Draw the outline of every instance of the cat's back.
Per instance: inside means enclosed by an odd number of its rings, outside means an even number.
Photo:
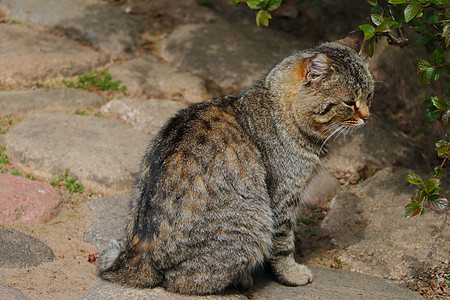
[[[220,192],[224,194],[232,191],[244,195],[248,193],[247,185],[258,186],[263,196],[265,187],[265,172],[260,153],[236,118],[236,112],[233,104],[236,97],[222,96],[209,101],[192,105],[181,111],[164,126],[152,144],[144,158],[141,175],[141,182],[148,186],[140,188],[153,191],[143,197],[150,201],[163,205],[167,204],[167,211],[174,211],[173,206],[168,204],[176,201],[181,207],[201,210],[218,208],[224,205],[228,200],[212,196]],[[214,202],[200,203],[198,199],[212,199],[219,199]]]

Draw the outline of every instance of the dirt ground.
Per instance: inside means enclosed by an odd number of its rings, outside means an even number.
[[[12,269],[0,268],[0,282],[8,286],[18,288],[30,299],[79,299],[85,290],[94,284],[97,280],[95,263],[89,261],[89,255],[96,254],[93,246],[85,242],[84,235],[90,225],[90,212],[82,206],[82,202],[89,200],[82,196],[74,196],[65,195],[68,200],[63,206],[58,216],[47,223],[34,226],[27,226],[19,224],[0,226],[5,229],[16,230],[28,234],[40,240],[49,246],[54,252],[55,260],[51,262],[46,262],[36,267],[21,269]]]

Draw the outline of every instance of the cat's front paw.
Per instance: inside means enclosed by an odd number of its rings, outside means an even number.
[[[272,264],[273,270],[279,282],[282,284],[290,286],[298,286],[305,285],[312,282],[313,276],[312,272],[304,265],[299,264],[295,262],[293,258],[288,257],[284,259]]]

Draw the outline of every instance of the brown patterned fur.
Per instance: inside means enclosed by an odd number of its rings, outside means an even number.
[[[312,274],[307,267],[296,263],[293,258],[294,244],[293,227],[296,207],[301,201],[308,184],[320,167],[321,159],[326,152],[325,143],[341,133],[364,124],[370,116],[369,109],[373,91],[373,81],[365,63],[359,54],[363,43],[363,33],[356,30],[340,41],[324,44],[289,56],[247,90],[235,97],[223,96],[188,107],[168,122],[151,143],[141,163],[141,170],[131,200],[130,220],[127,239],[107,246],[99,260],[99,274],[103,279],[135,287],[149,287],[162,286],[171,291],[186,294],[207,294],[219,292],[233,283],[248,287],[253,282],[249,274],[254,268],[266,262],[270,264],[273,272],[281,283],[294,286],[308,284],[312,279]]]

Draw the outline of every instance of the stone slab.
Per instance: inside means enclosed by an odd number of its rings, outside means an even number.
[[[439,269],[447,273],[450,269],[449,253],[450,227],[448,220],[448,213],[429,210],[423,215],[408,219],[402,216],[403,208],[415,191],[415,187],[405,180],[406,176],[413,171],[403,168],[385,168],[355,187],[352,193],[346,192],[338,194],[331,202],[330,209],[321,226],[332,238],[332,242],[338,246],[345,249],[339,258],[350,266],[351,270],[397,280],[417,279],[420,274],[427,274],[430,270]]]
[[[180,70],[161,61],[155,57],[151,56],[146,56],[134,59],[108,69],[115,80],[120,80],[122,84],[127,86],[127,93],[132,97],[145,95],[157,98],[178,100],[187,103],[194,103],[206,100],[210,97],[206,89],[206,84],[204,80],[198,76]]]
[[[47,27],[47,28],[64,33],[68,37],[78,41],[87,43],[95,47],[108,51],[116,53],[132,53],[135,49],[137,45],[138,33],[138,25],[132,16],[112,5],[99,0],[0,0],[0,4],[6,7],[8,18]]]
[[[96,249],[99,251],[113,239],[119,240],[125,237],[126,223],[129,213],[128,215],[129,196],[122,195],[118,196],[110,196],[101,198],[94,201],[86,203],[87,208],[93,213],[92,222],[88,230],[85,235],[85,238],[88,243],[95,245]]]
[[[38,239],[17,231],[11,231],[0,228],[0,267],[7,268],[26,268],[40,265],[41,263],[51,261],[55,258],[52,250],[46,245]]]
[[[18,289],[0,284],[0,299],[5,300],[25,300],[29,298],[25,297],[23,293]]]
[[[75,89],[55,90],[35,89],[37,90],[10,90],[0,91],[0,110],[1,114],[20,113],[26,113],[41,110],[49,110],[66,109],[68,108],[73,110],[88,107],[99,107],[107,101],[97,94]]]
[[[134,128],[150,135],[156,134],[164,124],[180,110],[188,106],[177,101],[154,99],[147,100],[119,99],[117,100],[113,100],[104,105],[100,110],[104,113],[112,113],[129,124]]]
[[[218,87],[226,94],[236,93],[250,86],[254,81],[258,79],[272,67],[287,56],[308,46],[287,34],[266,28],[262,28],[254,26],[243,26],[239,24],[219,24],[193,24],[178,26],[163,43],[161,51],[161,57],[178,67],[210,80],[212,86]]]
[[[98,53],[73,41],[60,37],[39,31],[26,26],[6,24],[0,24],[0,39],[2,43],[0,50],[0,85],[5,86],[13,86],[17,85],[28,86],[51,79],[73,76],[85,72],[90,71],[103,65],[109,61],[109,55]]]
[[[57,215],[60,210],[60,205],[64,200],[58,192],[53,187],[48,184],[35,181],[21,177],[4,174],[0,174],[0,208],[0,223],[10,223],[18,220],[23,223],[28,225],[32,225],[48,221]]]
[[[150,140],[148,136],[114,120],[90,116],[83,116],[72,114],[53,114],[45,113],[27,118],[4,135],[2,139],[10,159],[19,169],[52,180],[66,172],[86,187],[95,191],[109,194],[131,190],[138,173],[140,161]]]

